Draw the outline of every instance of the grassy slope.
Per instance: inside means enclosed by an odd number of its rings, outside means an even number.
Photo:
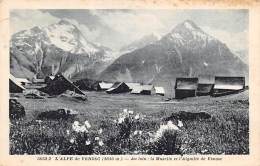
[[[249,139],[248,116],[248,92],[219,98],[201,97],[190,98],[178,101],[176,100],[166,103],[162,101],[163,97],[159,96],[139,96],[128,94],[110,95],[100,92],[88,92],[89,101],[79,101],[64,97],[41,99],[25,99],[22,95],[17,99],[26,108],[26,117],[20,121],[13,121],[10,134],[11,140],[11,153],[16,154],[21,154],[25,153],[34,154],[56,154],[69,153],[63,149],[67,149],[69,136],[65,135],[65,130],[71,128],[71,121],[44,121],[40,126],[34,120],[38,113],[50,109],[54,109],[66,107],[79,111],[80,115],[75,119],[81,122],[88,120],[92,126],[92,132],[95,136],[95,131],[101,127],[104,129],[104,134],[99,137],[103,137],[106,148],[93,152],[100,154],[131,154],[137,151],[142,154],[145,153],[152,153],[149,149],[145,139],[149,139],[148,133],[154,133],[159,127],[162,119],[170,115],[174,112],[183,111],[197,112],[202,111],[209,112],[212,116],[211,120],[184,121],[184,127],[178,136],[181,141],[181,153],[188,154],[206,153],[207,154],[245,154],[249,153],[248,144]],[[144,120],[137,128],[144,131],[143,137],[132,139],[139,143],[138,146],[133,143],[123,142],[115,144],[111,143],[111,138],[118,136],[118,126],[113,124],[113,120],[118,118],[119,113],[125,108],[132,110],[136,113],[140,113],[147,116]],[[38,146],[33,144],[28,146],[26,142],[24,146],[17,142],[22,142],[29,137],[32,142],[40,142]],[[47,144],[51,140],[57,140],[54,142]],[[33,141],[34,138],[39,141]],[[19,135],[23,135],[22,139]]]

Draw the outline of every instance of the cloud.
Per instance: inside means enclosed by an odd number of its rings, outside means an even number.
[[[45,26],[58,22],[60,19],[51,15],[48,13],[44,13],[38,10],[19,10],[15,9],[17,10],[12,10],[10,14],[11,15],[10,20],[10,29],[12,34],[17,32],[23,30],[31,28],[35,26]]]
[[[66,18],[74,20],[78,20],[76,21],[78,22],[85,25],[86,26],[91,30],[93,30],[97,28],[99,28],[103,26],[99,19],[99,17],[92,14],[91,11],[92,10],[82,9],[49,9],[47,10],[40,10],[43,11],[45,13],[51,14],[53,16],[62,19]]]
[[[246,30],[239,32],[228,32],[223,30],[217,29],[211,28],[213,27],[204,26],[202,27],[201,27],[205,32],[218,39],[224,43],[233,51],[243,50],[247,50],[248,48],[248,31]]]
[[[160,33],[165,30],[165,26],[160,20],[160,19],[151,13],[150,14],[141,12],[123,12],[119,11],[115,12],[107,12],[96,10],[91,12],[95,15],[98,16],[103,23],[120,34],[123,35],[122,40],[124,38],[123,44],[126,42],[131,42],[145,35],[147,35],[153,33]],[[118,45],[122,46],[121,43]]]

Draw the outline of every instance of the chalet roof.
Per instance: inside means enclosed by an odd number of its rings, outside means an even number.
[[[239,90],[244,88],[245,84],[245,78],[243,77],[221,77],[217,76],[219,77],[215,77],[215,82],[214,89],[218,89],[235,90]]]
[[[154,86],[152,85],[142,85],[142,89],[148,91],[149,91],[153,90]]]
[[[109,89],[105,91],[108,93],[116,93],[127,92],[128,91],[129,93],[130,90],[128,86],[123,82],[118,82],[114,83],[114,85]]]
[[[112,86],[112,87],[107,90],[107,92],[112,91],[120,86],[121,85],[126,83],[122,82],[115,82]]]
[[[143,89],[141,85],[140,86],[136,86],[132,89],[131,93],[136,94],[140,94],[141,93]]]
[[[126,83],[126,84],[129,88],[130,89],[135,89],[133,88],[138,87],[142,84],[138,83]]]
[[[110,83],[100,82],[99,85],[101,89],[108,89],[112,87],[113,85],[113,83]]]
[[[198,85],[198,78],[176,78],[175,89],[182,90],[196,90]]]
[[[155,93],[158,94],[165,94],[165,91],[163,87],[155,87]]]
[[[49,76],[49,78],[53,80],[55,77],[56,76]]]

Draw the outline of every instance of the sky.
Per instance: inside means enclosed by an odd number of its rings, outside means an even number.
[[[92,42],[101,44],[105,46],[109,47],[115,51],[126,45],[147,35],[154,34],[161,36],[168,33],[178,24],[188,19],[191,20],[207,33],[215,37],[226,44],[233,51],[248,50],[248,10],[239,9],[221,10],[159,10],[142,10],[108,9],[104,10],[70,9],[53,9],[51,10],[12,10],[10,14],[10,29],[12,34],[36,26],[47,26],[57,22],[62,19],[68,20],[79,28],[87,39]]]

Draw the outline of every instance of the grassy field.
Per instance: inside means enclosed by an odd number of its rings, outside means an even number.
[[[82,101],[64,96],[60,96],[55,98],[37,99],[27,99],[21,94],[11,94],[11,96],[16,96],[18,101],[25,107],[26,115],[23,119],[17,120],[12,120],[10,126],[10,154],[249,154],[249,114],[248,91],[242,93],[223,97],[214,98],[210,97],[199,97],[189,98],[182,100],[173,100],[165,102],[163,96],[142,96],[127,94],[110,95],[102,92],[86,92],[88,97],[88,101]],[[183,120],[183,126],[179,130],[175,130],[162,119],[169,117],[172,113],[180,111],[199,112],[204,111],[211,115],[211,119]],[[67,120],[36,120],[37,115],[42,112],[48,110],[54,110],[61,108],[67,108],[75,110],[79,112],[77,117]],[[89,124],[81,133],[75,129],[75,120],[82,127],[86,120]],[[126,109],[131,112],[122,112]]]

